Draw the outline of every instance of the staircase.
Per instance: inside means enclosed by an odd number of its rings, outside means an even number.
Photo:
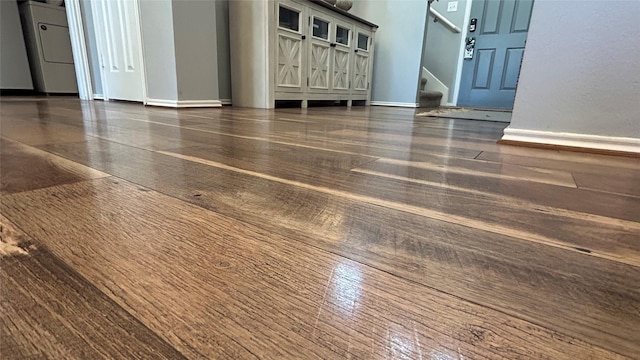
[[[422,76],[421,81],[419,103],[419,108],[435,108],[440,106],[441,100],[443,96],[443,93],[438,91],[432,91],[426,90],[427,79]]]

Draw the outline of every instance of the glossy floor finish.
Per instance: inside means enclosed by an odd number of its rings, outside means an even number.
[[[523,148],[496,144],[506,124],[415,116],[413,110],[373,107],[259,110],[233,108],[172,110],[125,103],[82,102],[69,98],[2,98],[1,115],[1,309],[0,357],[11,358],[378,359],[619,359],[640,357],[640,159]]]

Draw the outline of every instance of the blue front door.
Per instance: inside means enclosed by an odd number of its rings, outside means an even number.
[[[521,62],[525,47],[533,4],[533,0],[473,0],[470,19],[477,19],[476,32],[469,32],[467,36],[475,39],[475,47],[472,59],[464,59],[458,102],[458,106],[512,109]]]

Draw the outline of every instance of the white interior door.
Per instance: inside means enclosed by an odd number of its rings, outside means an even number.
[[[137,8],[138,4],[137,0],[93,0],[93,6],[95,31],[98,41],[103,77],[103,83],[105,95],[108,99],[114,99],[144,102],[144,74],[142,66],[141,47],[139,36],[139,20]]]

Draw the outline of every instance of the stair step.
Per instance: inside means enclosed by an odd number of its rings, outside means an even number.
[[[419,106],[422,108],[423,107],[431,108],[440,106],[440,103],[444,93],[437,91],[428,91],[424,90],[420,92]]]

